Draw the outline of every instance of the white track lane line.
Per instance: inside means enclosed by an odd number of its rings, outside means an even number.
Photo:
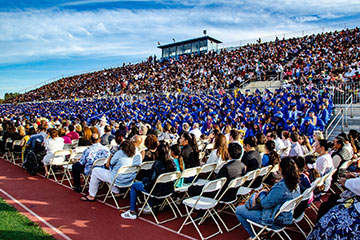
[[[19,205],[28,212],[50,228],[52,230],[57,233],[65,239],[67,240],[71,240],[71,238],[66,235],[55,227],[38,215],[30,209],[28,208],[20,202],[5,191],[1,188],[0,187],[0,192],[1,192],[13,201]]]

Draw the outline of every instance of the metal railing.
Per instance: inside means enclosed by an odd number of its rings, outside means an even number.
[[[338,113],[334,116],[332,120],[329,124],[325,130],[325,138],[328,139],[340,123],[341,123],[341,132],[344,132],[344,126],[348,127],[348,112],[350,108],[350,113],[351,119],[353,116],[353,97],[351,94],[345,102],[343,107],[340,107]]]

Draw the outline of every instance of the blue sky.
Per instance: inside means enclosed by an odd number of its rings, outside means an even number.
[[[226,0],[201,0],[197,1],[183,0],[134,1],[100,0],[0,0],[0,99],[7,92],[14,92],[32,88],[61,77],[120,65],[124,62],[138,62],[151,55],[160,55],[160,51],[157,47],[157,42],[164,44],[172,42],[172,38],[183,40],[201,36],[204,29],[213,37],[223,41],[226,46],[238,44],[241,40],[292,32],[296,32],[330,26],[337,28],[344,26],[360,26],[360,2],[352,0],[306,0],[302,1],[286,0],[244,0],[240,1]]]

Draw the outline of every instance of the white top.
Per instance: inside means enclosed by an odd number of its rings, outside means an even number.
[[[217,166],[221,164],[223,161],[221,157],[222,156],[217,156],[217,149],[214,149],[210,154],[208,159],[206,163],[208,164],[209,163],[216,163],[217,165]]]
[[[322,175],[324,175],[325,174],[327,169],[334,169],[333,160],[330,154],[328,153],[327,153],[323,155],[318,157],[315,164],[316,164],[315,169]]]
[[[345,187],[358,196],[360,196],[360,177],[356,177],[358,178],[354,178],[348,179],[346,180],[344,186],[345,184]]]
[[[51,160],[52,159],[55,152],[64,148],[64,140],[62,137],[58,137],[54,139],[52,138],[45,139],[45,144],[46,154],[43,159],[43,163],[47,165],[49,165]]]
[[[195,134],[194,135],[198,140],[200,138],[202,133],[201,132],[199,128],[194,128],[196,129],[192,129],[189,133],[191,134]]]

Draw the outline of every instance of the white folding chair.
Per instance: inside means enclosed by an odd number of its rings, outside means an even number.
[[[84,184],[82,190],[82,192],[84,192],[89,182],[89,180],[91,176],[92,170],[96,167],[100,167],[102,166],[107,162],[108,158],[102,158],[95,160],[88,175],[82,174],[84,178]]]
[[[216,167],[216,163],[208,163],[210,164],[205,164],[202,166],[201,167],[200,171],[196,180],[193,184],[195,186],[203,186],[210,181],[209,180],[209,179],[214,171]],[[204,175],[207,177],[205,178],[198,178],[202,175]]]
[[[237,197],[236,195],[232,196],[235,198],[231,199],[223,199],[227,192],[233,189],[236,191],[246,182],[247,178],[246,176],[240,176],[242,177],[238,177],[232,180],[231,181],[225,190],[222,194],[219,199],[219,203],[222,204],[224,204],[224,207],[219,211],[220,213],[227,207],[229,207],[235,215],[236,209],[236,208],[234,204],[237,202]],[[239,223],[232,227],[227,226],[223,219],[221,217],[220,220],[227,231],[228,232],[230,232],[242,224]]]
[[[342,172],[343,170],[345,173],[349,166],[350,167],[353,162],[353,160],[350,160],[343,162],[339,168],[338,169],[338,173]],[[339,182],[335,181],[337,182],[334,182],[334,184],[342,193],[344,190]],[[331,188],[330,189],[335,195],[335,191]]]
[[[255,237],[252,239],[258,239],[260,240],[260,234],[266,230],[272,231],[273,233],[278,235],[281,239],[285,239],[280,234],[282,231],[288,239],[291,239],[285,230],[287,226],[283,226],[280,228],[274,229],[269,226],[258,223],[248,219],[246,220],[249,222],[253,232],[255,233]],[[285,212],[293,212],[298,203],[301,201],[302,197],[301,195],[291,200],[289,200],[282,204],[282,205],[277,213],[276,212],[275,219],[282,213]],[[260,228],[260,231],[256,231],[255,227]]]
[[[242,186],[238,189],[237,196],[239,196],[239,200],[244,199],[246,200],[246,196],[248,195],[254,190],[251,186],[260,172],[260,169],[255,169],[255,170],[248,172],[245,176],[247,177],[246,182],[248,183],[247,186]]]
[[[12,150],[11,154],[11,158],[13,163],[16,164],[16,160],[21,160],[22,154],[22,148],[21,146],[22,140],[16,140],[14,141],[13,142]],[[14,157],[17,155],[19,157]]]
[[[219,201],[218,194],[219,196],[220,191],[226,182],[226,178],[220,178],[222,179],[217,179],[209,182],[205,184],[200,195],[188,198],[183,201],[187,214],[187,216],[178,231],[180,233],[184,226],[188,224],[192,223],[196,229],[202,240],[204,239],[208,239],[218,234],[223,232],[219,225],[214,216],[215,215],[220,218],[214,208],[215,208]],[[216,224],[218,228],[218,231],[210,236],[204,237],[201,232],[192,216],[191,216],[194,210],[206,210],[204,217],[209,215],[213,220]],[[203,195],[209,192],[215,192],[215,198],[204,197]],[[188,223],[188,218],[190,220]],[[201,223],[202,221],[204,219],[201,219]]]
[[[72,150],[72,155],[70,157],[69,161],[74,163],[80,160],[81,157],[83,153],[88,147],[84,146],[79,146],[81,147],[78,147]]]
[[[7,160],[12,162],[12,152],[11,154],[12,149],[11,149],[13,145],[11,144],[13,144],[13,140],[9,138],[7,138],[5,143],[4,154],[4,158]]]
[[[167,184],[165,183],[171,184],[179,178],[180,174],[180,172],[170,172],[168,173],[164,173],[159,176],[158,177],[155,183],[149,193],[142,191],[142,192],[145,196],[145,200],[140,211],[139,210],[138,216],[140,216],[146,205],[151,211],[151,213],[155,220],[158,225],[168,222],[177,218],[177,216],[176,212],[174,208],[175,203],[171,197],[173,193],[174,192],[163,194],[165,195],[154,195],[153,193],[158,184]],[[160,222],[157,218],[152,208],[148,202],[150,198],[154,198],[157,199],[162,200],[168,204],[172,211],[174,215],[174,217],[164,220]]]
[[[294,218],[294,223],[297,228],[298,228],[305,238],[306,240],[307,236],[303,230],[298,223],[305,219],[310,228],[310,231],[308,232],[312,232],[314,225],[311,220],[306,214],[305,212],[306,208],[301,215],[296,218]],[[311,186],[304,191],[301,196],[302,196],[301,202],[299,202],[299,204],[304,201],[308,202],[311,197],[313,193],[313,192],[320,182],[321,180],[322,179],[318,178],[311,184]]]
[[[189,187],[193,184],[197,177],[200,172],[201,168],[202,167],[195,167],[193,168],[185,169],[181,174],[177,180],[176,180],[174,185],[175,187],[175,192],[179,194],[183,194],[182,199],[181,197],[180,201],[181,203],[184,198],[189,196],[187,192],[188,192]],[[192,182],[190,183],[182,183],[184,184],[180,187],[177,187],[178,184],[182,179],[193,178]],[[182,218],[186,214],[182,214],[179,208],[175,205],[177,210]]]
[[[262,182],[263,180],[263,186],[268,190],[270,190],[271,186],[270,188],[270,185],[269,185],[264,182],[270,175],[271,174],[278,171],[279,169],[279,164],[274,164],[276,165],[271,165],[271,168],[269,172],[264,176]]]
[[[70,142],[72,142],[72,148],[74,149],[78,147],[79,139],[74,139]]]
[[[64,180],[65,176],[70,186],[71,187],[72,187],[71,178],[71,174],[69,169],[67,166],[71,165],[72,163],[67,160],[66,157],[72,154],[72,150],[70,149],[66,149],[68,150],[59,150],[54,153],[53,157],[50,162],[49,169],[48,174],[47,172],[46,178],[49,178],[51,174],[53,176],[55,181],[58,182],[55,172],[53,168],[56,167],[62,167],[63,171],[62,171],[63,176],[61,181],[60,183],[62,184]],[[62,173],[61,172],[57,172],[60,173]]]
[[[123,209],[121,208],[120,208],[117,202],[116,197],[112,191],[111,191],[113,187],[122,188],[127,188],[126,192],[122,194],[124,195],[123,198],[125,198],[130,190],[131,187],[135,180],[136,175],[138,172],[140,168],[140,166],[124,166],[120,168],[119,169],[116,174],[114,180],[110,183],[106,183],[108,187],[108,191],[103,201],[104,204],[110,194],[112,197],[116,205],[117,209]],[[122,175],[131,175],[129,174],[133,174],[133,180],[128,184],[120,184],[116,183],[117,178],[121,176]],[[125,208],[127,207],[122,207]]]
[[[253,187],[255,191],[259,191],[260,190],[264,187],[263,182],[265,180],[265,176],[268,176],[268,173],[270,173],[272,168],[271,164],[270,166],[263,167],[258,170],[260,170],[254,181],[255,182],[257,182],[257,179],[260,179],[259,186],[253,186],[249,185],[252,189]]]

